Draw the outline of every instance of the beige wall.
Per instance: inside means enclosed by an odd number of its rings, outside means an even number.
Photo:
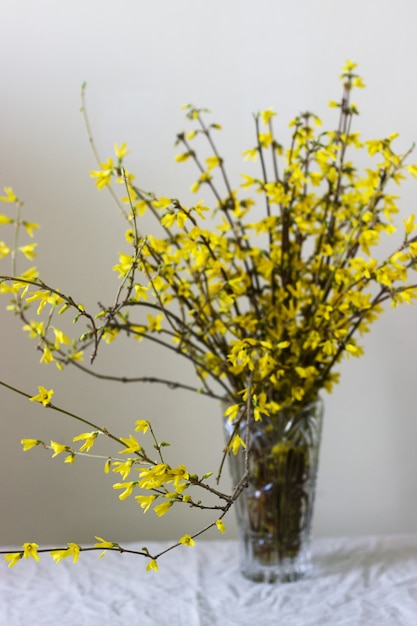
[[[331,0],[256,0],[153,0],[94,0],[28,1],[16,0],[1,7],[0,187],[11,185],[25,202],[28,220],[41,222],[38,264],[44,277],[88,306],[111,299],[116,280],[110,271],[122,246],[125,227],[106,192],[97,193],[87,173],[95,167],[79,111],[80,84],[86,79],[90,116],[102,158],[110,156],[114,142],[128,141],[132,153],[127,164],[143,187],[167,195],[189,198],[188,189],[194,178],[190,168],[173,163],[175,133],[184,127],[180,105],[187,101],[210,108],[224,129],[218,139],[236,182],[243,167],[239,153],[253,145],[251,112],[273,105],[279,111],[278,126],[285,135],[286,122],[301,109],[310,108],[332,124],[326,101],[339,96],[338,74],[347,57],[356,60],[369,88],[356,96],[361,111],[360,128],[368,139],[400,130],[402,148],[417,140],[416,7],[414,0],[352,0],[348,4]],[[317,535],[417,531],[417,461],[416,448],[417,328],[416,309],[408,307],[387,313],[364,340],[366,357],[345,362],[341,384],[327,400],[315,527]],[[83,428],[0,387],[0,543],[91,541],[96,534],[115,541],[175,537],[198,528],[198,515],[188,520],[188,508],[157,521],[151,512],[144,517],[135,502],[119,502],[101,463],[83,459],[71,466],[39,449],[22,454],[19,442],[22,436],[67,442]],[[221,456],[220,408],[215,403],[184,393],[153,387],[115,386],[69,371],[62,374],[38,364],[39,355],[20,330],[20,323],[0,308],[0,379],[32,394],[39,384],[55,388],[55,402],[127,437],[135,418],[152,419],[161,438],[172,442],[168,460],[174,464],[185,460],[194,472],[210,471]],[[95,366],[97,371],[177,376],[192,381],[192,374],[186,367],[145,345],[107,347]],[[405,185],[401,204],[404,214],[417,208],[417,182]],[[228,522],[233,537],[234,520],[231,515]]]

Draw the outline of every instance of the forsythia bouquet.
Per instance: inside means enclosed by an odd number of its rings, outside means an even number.
[[[220,126],[206,121],[208,111],[189,105],[185,107],[192,130],[178,134],[176,162],[193,161],[199,174],[191,190],[209,189],[215,201],[212,209],[200,201],[188,208],[178,200],[145,192],[125,166],[127,144],[115,145],[115,155],[91,173],[99,189],[109,188],[127,223],[126,248],[113,267],[121,280],[113,303],[90,312],[64,291],[45,283],[34,266],[20,272],[17,259],[22,255],[31,261],[35,256],[35,243],[21,243],[21,235],[32,237],[38,225],[25,220],[22,203],[10,187],[1,201],[16,206],[10,214],[0,215],[0,225],[14,227],[13,244],[0,241],[0,258],[11,259],[11,274],[1,273],[0,292],[9,297],[9,308],[23,323],[23,328],[41,352],[40,362],[63,369],[69,365],[88,371],[83,359],[87,351],[92,363],[102,343],[110,343],[123,334],[138,342],[145,340],[157,343],[192,363],[196,374],[196,385],[150,377],[137,379],[185,388],[224,402],[233,427],[223,454],[248,454],[246,443],[239,435],[239,423],[275,414],[282,408],[305,404],[316,399],[321,389],[331,390],[338,377],[335,367],[345,355],[360,356],[363,350],[356,340],[382,312],[385,300],[395,305],[410,301],[417,296],[417,283],[408,277],[417,264],[417,226],[412,215],[404,220],[404,237],[389,255],[380,260],[373,251],[382,238],[397,231],[392,218],[399,210],[390,183],[399,184],[407,172],[417,178],[417,164],[406,164],[409,153],[397,154],[393,147],[396,134],[377,140],[364,141],[351,125],[359,110],[351,100],[352,89],[365,87],[352,62],[347,61],[342,74],[342,99],[329,103],[339,114],[335,130],[322,130],[319,117],[307,111],[292,119],[290,145],[285,149],[274,136],[272,108],[254,115],[256,143],[243,157],[260,163],[258,176],[246,175],[236,188],[227,177],[225,162],[212,139]],[[0,384],[86,424],[90,429],[73,438],[80,446],[30,439],[21,440],[25,451],[40,445],[72,464],[79,453],[88,454],[98,436],[113,440],[121,450],[104,458],[104,470],[118,473],[122,479],[114,485],[122,500],[132,495],[145,512],[152,508],[159,517],[179,505],[214,509],[214,521],[195,535],[183,535],[175,544],[193,545],[195,537],[213,525],[224,532],[223,518],[245,487],[248,464],[231,494],[221,492],[211,474],[193,475],[184,465],[172,466],[164,459],[164,444],[158,440],[148,420],[137,420],[134,435],[118,436],[54,404],[53,390],[40,386],[36,395],[27,394],[4,383]],[[98,538],[94,547],[82,547],[75,543],[50,552],[55,561],[71,556],[76,561],[81,550],[126,550],[117,543]],[[25,557],[39,558],[37,543],[26,543],[19,551],[4,555],[10,567]],[[64,315],[85,322],[81,334],[70,339],[58,320]],[[200,137],[207,141],[211,154],[202,161],[193,147]],[[141,217],[147,211],[156,221],[155,233],[142,232]],[[362,172],[355,165],[355,153],[367,153],[370,163]],[[148,569],[157,569],[158,555],[144,548],[137,552],[149,558]],[[217,505],[206,504],[194,495],[197,489],[217,497]],[[87,129],[94,148],[84,102],[83,107]],[[220,479],[223,462],[215,478]]]

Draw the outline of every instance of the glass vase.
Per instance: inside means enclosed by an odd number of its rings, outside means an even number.
[[[275,415],[266,416],[260,421],[249,420],[249,436],[247,437],[247,419],[243,419],[237,431],[233,423],[226,419],[225,426],[227,441],[237,432],[248,445],[248,457],[241,447],[237,455],[229,454],[229,463],[233,481],[237,485],[247,467],[248,471],[247,484],[235,504],[239,533],[240,570],[247,579],[259,582],[290,582],[305,578],[311,574],[312,566],[310,549],[315,491],[323,411],[322,401],[318,399],[308,404],[284,408]]]

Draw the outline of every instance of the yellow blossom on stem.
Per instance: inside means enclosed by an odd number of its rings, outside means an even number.
[[[34,236],[34,232],[32,231],[39,229],[39,224],[31,222],[23,221],[22,224],[26,231],[29,236],[32,237]]]
[[[110,542],[105,540],[101,537],[95,536],[95,539],[99,542],[95,544],[94,543],[94,547],[99,548],[104,548],[104,553],[103,551],[100,555],[100,559],[104,555],[107,549],[119,548],[119,544],[114,542]]]
[[[146,433],[149,427],[149,422],[146,420],[136,420],[135,425],[136,426],[135,429],[136,432],[141,432]]]
[[[357,88],[365,88],[366,86],[362,78],[358,76],[353,80],[352,85]]]
[[[235,435],[232,441],[229,446],[229,449],[232,450],[233,454],[236,455],[239,451],[241,447],[246,449],[246,444],[239,435]]]
[[[135,295],[137,300],[148,300],[148,293],[149,288],[138,284],[136,284],[134,288],[135,288]]]
[[[170,480],[173,478],[174,486],[178,487],[180,481],[182,480],[186,480],[189,478],[189,474],[185,466],[181,464],[181,465],[176,468],[172,469],[169,470]]]
[[[222,520],[218,519],[215,523],[217,528],[223,535],[224,531],[225,533],[226,527]]]
[[[23,446],[23,451],[26,451],[42,443],[40,440],[34,439],[21,439],[21,443]]]
[[[80,451],[86,451],[88,452],[93,446],[94,442],[97,437],[99,433],[98,431],[91,431],[93,432],[89,432],[83,433],[73,438],[73,441],[76,441],[85,440],[84,444],[80,447]]]
[[[110,330],[106,330],[103,334],[103,340],[108,344],[112,343],[116,338],[120,332],[116,329],[108,329]]]
[[[8,564],[8,568],[15,566],[18,562],[23,557],[23,553],[21,552],[15,552],[17,553],[12,553],[4,555],[4,559]]]
[[[11,187],[4,187],[4,191],[6,194],[6,196],[0,196],[0,201],[10,203],[19,201],[13,190]]]
[[[100,543],[96,543],[95,546],[95,547],[100,548],[111,548],[118,544],[116,544],[112,542],[107,541],[102,538],[98,536],[95,536],[95,539]]]
[[[114,149],[116,157],[120,160],[121,160],[125,157],[128,152],[126,141],[119,146],[116,142],[114,145]]]
[[[352,61],[349,59],[347,59],[344,66],[342,70],[342,76],[347,73],[349,73],[353,71],[357,66],[357,63]]]
[[[109,186],[111,182],[111,178],[114,172],[114,165],[113,161],[110,157],[107,162],[100,164],[101,170],[95,171],[90,171],[90,176],[97,179],[96,181],[96,185],[99,190],[103,189],[104,187]]]
[[[66,445],[60,444],[56,442],[51,440],[50,443],[50,447],[53,449],[54,453],[51,458],[53,458],[62,453],[68,450],[68,448]]]
[[[37,290],[39,291],[31,292],[25,301],[28,303],[35,301],[40,300],[40,302],[37,311],[38,316],[47,304],[50,304],[54,307],[62,302],[62,298],[57,294],[53,294],[49,291],[45,290]]]
[[[3,258],[7,256],[11,251],[10,247],[5,244],[5,242],[1,241],[0,242],[0,258]]]
[[[50,554],[55,562],[58,563],[64,558],[73,557],[73,563],[76,563],[78,561],[79,555],[81,548],[78,544],[72,543],[70,542],[67,549],[63,549],[51,550]]]
[[[131,453],[137,452],[141,450],[141,446],[140,445],[136,439],[131,433],[128,438],[126,438],[120,437],[120,441],[122,441],[126,446],[127,447],[119,452],[120,454]]]
[[[191,536],[192,535],[186,534],[179,539],[179,543],[180,543],[186,546],[194,546],[195,544],[195,542]]]
[[[244,151],[242,154],[242,157],[243,155],[245,161],[247,161],[251,160],[256,161],[258,156],[258,148],[252,148],[254,149],[249,149]]]
[[[187,152],[185,153],[181,153],[176,155],[175,157],[175,161],[178,162],[184,162],[189,159],[192,153],[191,152]]]
[[[157,497],[156,495],[151,495],[147,496],[143,495],[137,495],[139,496],[135,496],[135,500],[139,503],[145,514],[149,509],[152,504]]]
[[[166,514],[171,507],[173,503],[171,501],[167,501],[167,502],[162,503],[154,507],[154,510],[158,517],[160,517]]]
[[[268,125],[272,117],[276,116],[276,112],[274,111],[273,107],[269,107],[269,108],[262,111],[260,113],[261,118],[264,125]]]
[[[199,189],[202,184],[207,183],[212,179],[211,175],[207,172],[203,172],[198,179],[190,188],[190,190],[194,193],[196,193]]]
[[[59,349],[60,345],[63,344],[69,345],[71,342],[67,335],[62,331],[59,329],[54,327],[53,330],[55,337],[55,349]]]
[[[23,546],[23,558],[27,559],[32,558],[36,561],[37,561],[41,560],[38,554],[37,549],[39,547],[38,544],[34,543],[24,543]]]
[[[40,337],[43,335],[44,331],[44,322],[39,322],[31,321],[30,324],[26,324],[23,326],[23,330],[29,332],[29,337],[31,338],[35,338]]]
[[[59,563],[60,561],[68,556],[67,551],[67,549],[57,549],[51,551],[50,554],[53,559],[56,563]]]
[[[148,564],[146,568],[146,571],[152,571],[150,570],[157,572],[159,568],[158,567],[157,561],[155,559],[151,559]]]
[[[78,362],[83,360],[83,352],[81,349],[80,351],[76,351],[78,352],[68,354],[68,358],[71,360]]]
[[[49,347],[50,346],[44,346],[42,355],[39,362],[42,363],[48,364],[51,362],[55,361],[55,359],[52,352]]]
[[[37,247],[37,243],[31,243],[33,244],[28,244],[23,246],[19,246],[19,251],[23,253],[26,258],[30,260],[34,259],[37,255],[36,256],[35,248]]]
[[[170,479],[169,467],[165,464],[158,464],[150,468],[139,469],[139,475],[142,480],[141,480],[138,487],[145,489],[154,489],[163,486],[166,481]]]
[[[235,404],[230,406],[225,410],[224,415],[224,416],[229,418],[230,421],[232,421],[238,416],[240,409],[241,408],[239,404]]]
[[[417,178],[417,163],[414,164],[406,165],[405,168],[414,178]]]
[[[161,331],[163,327],[162,326],[162,321],[164,317],[163,313],[156,316],[149,315],[148,313],[147,317],[148,321],[148,329],[151,331]]]
[[[79,555],[81,548],[78,544],[69,542],[71,543],[68,543],[69,548],[68,549],[69,555],[72,555],[73,559],[73,563],[76,563],[79,557]]]
[[[154,200],[153,199],[152,205],[156,208],[166,209],[167,208],[172,204],[172,199],[167,197],[161,196]]]
[[[176,217],[174,212],[169,212],[171,213],[165,213],[164,217],[161,220],[161,224],[167,228],[171,228],[175,223],[175,219]]]
[[[131,482],[121,483],[116,483],[113,485],[113,489],[124,489],[124,490],[119,496],[119,500],[124,500],[128,498],[132,493],[135,486],[137,486],[138,482],[136,481],[129,481]]]
[[[210,171],[221,164],[221,158],[216,155],[209,157],[206,158],[207,167],[208,171]]]
[[[36,395],[30,398],[30,401],[34,401],[42,403],[45,406],[49,406],[51,402],[51,399],[54,394],[54,393],[53,389],[48,390],[44,387],[42,386],[38,386],[38,391],[40,392]]]
[[[131,470],[131,468],[134,462],[134,459],[127,459],[127,460],[123,462],[119,461],[114,461],[113,464],[113,469],[112,471],[116,473],[120,473],[124,481],[127,478]]]
[[[205,217],[204,213],[209,211],[209,208],[202,203],[204,202],[200,200],[192,209],[201,219],[205,220]]]
[[[405,232],[406,236],[407,235],[411,234],[413,231],[417,229],[417,226],[415,222],[415,216],[414,214],[410,214],[410,216],[406,219],[405,217],[403,220]]]

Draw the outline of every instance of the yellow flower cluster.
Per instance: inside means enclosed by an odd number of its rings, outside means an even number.
[[[220,126],[204,122],[205,111],[186,104],[187,116],[195,126],[191,132],[178,134],[177,143],[183,147],[176,161],[194,160],[200,172],[193,191],[204,185],[212,191],[216,205],[207,221],[208,208],[200,201],[188,209],[175,199],[147,194],[134,184],[135,177],[124,169],[123,161],[127,153],[127,144],[115,145],[116,160],[110,159],[92,174],[100,190],[114,181],[122,185],[127,195],[121,198],[130,225],[125,235],[132,251],[120,253],[115,269],[122,282],[117,303],[93,316],[86,332],[72,341],[52,321],[53,314],[75,309],[75,319],[87,315],[82,305],[42,284],[34,267],[17,280],[1,283],[0,290],[13,296],[11,307],[25,320],[24,330],[42,347],[41,363],[55,362],[59,368],[72,361],[82,361],[86,345],[103,340],[110,344],[121,332],[140,340],[145,338],[175,350],[193,364],[203,393],[241,403],[251,375],[259,402],[254,408],[258,417],[285,405],[311,400],[323,388],[330,390],[337,377],[334,367],[344,355],[361,356],[362,349],[356,340],[381,313],[383,301],[411,302],[417,291],[408,273],[416,267],[417,251],[414,216],[404,220],[404,238],[383,261],[373,252],[383,238],[397,231],[392,218],[398,212],[396,196],[386,190],[391,182],[399,184],[407,172],[417,177],[417,164],[406,164],[408,154],[397,154],[392,147],[397,134],[378,140],[363,141],[350,127],[359,109],[350,101],[353,88],[365,86],[355,71],[356,65],[348,60],[342,74],[343,91],[341,101],[329,103],[340,110],[337,130],[322,131],[320,119],[308,111],[291,120],[292,140],[286,151],[275,138],[272,107],[256,114],[256,145],[243,156],[261,161],[261,177],[244,175],[241,189],[232,187],[226,174],[225,159],[218,154],[211,134]],[[139,217],[150,211],[162,228],[162,234],[142,236]],[[213,153],[202,164],[191,144],[199,135],[208,139]],[[27,319],[26,308],[36,301],[38,316],[47,308],[47,322]],[[372,162],[362,172],[355,165],[355,153],[367,153]],[[251,210],[262,199],[266,213],[258,219],[251,218]],[[11,188],[6,188],[3,201],[21,204]],[[1,224],[21,224],[23,220],[0,215]],[[19,248],[29,259],[34,255],[34,245]],[[10,254],[10,246],[1,241],[1,256]]]
[[[226,417],[239,420],[249,401],[254,421],[276,413],[280,408],[314,401],[322,389],[330,390],[338,378],[336,366],[344,356],[360,356],[363,352],[358,340],[382,312],[384,303],[410,303],[417,297],[417,282],[411,277],[417,266],[417,225],[413,214],[403,220],[403,233],[399,239],[394,219],[399,210],[391,184],[399,185],[407,174],[417,178],[417,164],[408,163],[408,155],[395,152],[396,133],[377,140],[365,140],[351,127],[359,109],[350,97],[354,89],[365,87],[354,63],[348,60],[342,72],[342,97],[328,105],[339,114],[335,129],[323,130],[320,119],[308,110],[290,121],[291,140],[287,149],[277,141],[273,125],[275,113],[271,107],[255,114],[255,145],[243,153],[244,160],[260,163],[258,176],[245,173],[240,184],[232,185],[225,169],[226,159],[218,152],[213,136],[221,126],[206,122],[207,111],[187,104],[184,109],[193,129],[178,134],[176,162],[194,161],[198,174],[191,188],[194,193],[204,188],[213,195],[212,208],[200,201],[187,208],[177,199],[149,194],[136,184],[134,175],[125,169],[126,144],[114,145],[115,154],[91,173],[100,191],[115,182],[122,191],[120,198],[112,192],[128,222],[125,238],[128,249],[121,252],[113,269],[121,281],[113,304],[92,314],[66,294],[43,283],[35,266],[19,274],[16,265],[17,252],[30,261],[35,257],[36,244],[12,245],[0,240],[0,260],[11,258],[11,275],[0,275],[0,292],[12,298],[8,308],[22,319],[23,328],[41,349],[41,363],[55,363],[60,369],[71,363],[88,372],[82,361],[86,348],[92,349],[92,362],[102,342],[110,344],[121,335],[151,341],[177,353],[193,365],[198,380],[195,386],[150,376],[140,379],[192,390],[227,402]],[[122,501],[141,488],[147,493],[134,496],[142,509],[163,516],[177,501],[199,506],[186,491],[203,480],[191,475],[183,465],[172,467],[164,461],[158,444],[159,460],[151,459],[132,433],[128,438],[115,438],[131,456],[128,460],[106,458],[105,471],[119,473],[124,481],[113,485]],[[0,216],[0,226],[15,229],[15,243],[22,227],[31,238],[37,225],[22,219],[22,203],[9,187],[0,201],[16,205],[16,214]],[[70,339],[55,321],[68,310],[76,323],[81,318],[87,323],[79,336]],[[82,442],[80,450],[88,454],[101,430],[93,430],[73,438]],[[146,212],[156,219],[155,233],[142,233],[139,220]],[[51,407],[52,391],[39,386],[39,393],[31,399]],[[36,556],[36,544],[29,544],[23,551],[7,557],[11,564],[28,555]],[[66,451],[71,463],[77,453],[69,447],[51,441],[54,456]],[[211,154],[201,161],[194,146],[201,140],[207,140]],[[227,446],[235,455],[247,444],[236,433]],[[392,252],[382,259],[377,246],[391,236]],[[74,543],[54,557],[79,556]],[[34,438],[21,441],[26,450],[43,443]],[[151,425],[139,419],[136,431],[145,433]],[[178,543],[193,546],[193,536],[185,534]],[[140,471],[137,480],[128,480],[131,469]],[[151,559],[147,569],[157,569],[156,559]],[[36,320],[30,317],[31,306],[36,305]],[[225,527],[220,518],[215,524],[222,533]]]
[[[245,197],[229,185],[222,157],[217,153],[210,133],[217,125],[205,126],[203,111],[189,105],[187,116],[198,126],[190,133],[177,135],[184,150],[175,157],[178,162],[194,159],[201,172],[193,190],[207,184],[215,196],[217,222],[204,225],[201,203],[187,209],[179,201],[147,195],[127,179],[130,220],[136,222],[137,211],[150,210],[164,228],[164,237],[138,235],[132,242],[134,254],[121,253],[116,269],[129,290],[126,308],[131,304],[140,305],[137,310],[157,307],[159,315],[146,315],[147,322],[111,320],[107,332],[129,332],[138,339],[159,337],[158,341],[169,346],[169,339],[194,365],[204,391],[215,396],[210,380],[218,382],[222,394],[235,403],[246,390],[249,376],[253,376],[255,418],[286,405],[312,400],[323,387],[330,390],[337,377],[334,367],[344,355],[360,356],[362,352],[356,336],[366,332],[381,312],[384,301],[389,300],[394,304],[413,301],[417,291],[408,273],[416,267],[417,251],[416,227],[413,215],[404,221],[404,239],[383,261],[373,252],[383,237],[395,233],[396,196],[386,192],[389,182],[400,183],[406,172],[416,177],[417,165],[405,163],[408,154],[397,154],[392,146],[396,133],[381,140],[361,141],[359,133],[351,130],[352,119],[359,111],[350,99],[352,89],[365,86],[355,71],[355,64],[349,61],[342,72],[343,92],[341,100],[330,104],[341,109],[337,131],[323,131],[318,117],[307,111],[289,122],[293,132],[290,148],[286,150],[276,141],[272,127],[273,109],[262,110],[256,117],[257,144],[243,155],[262,162],[262,177],[244,176]],[[208,137],[214,153],[202,166],[190,144],[200,134]],[[363,152],[378,160],[361,172],[355,165],[352,151]],[[262,195],[266,214],[256,221],[250,220],[250,209]],[[220,193],[213,177],[216,168],[227,193]],[[135,283],[135,291],[129,286],[138,277],[138,269],[148,280]],[[271,162],[271,174],[267,173],[267,157]]]
[[[104,470],[107,474],[113,467],[113,472],[120,473],[125,482],[114,484],[112,488],[125,490],[118,496],[121,501],[131,496],[136,487],[152,493],[148,495],[136,495],[135,499],[146,514],[156,499],[160,497],[167,499],[153,508],[158,518],[167,513],[176,501],[189,503],[190,505],[205,508],[201,502],[194,503],[190,495],[184,495],[184,491],[192,485],[201,484],[210,474],[205,475],[200,480],[197,475],[191,476],[183,464],[173,468],[164,462],[156,463],[150,459],[143,446],[139,445],[134,436],[130,434],[129,438],[122,438],[118,440],[126,446],[121,452],[133,452],[136,456],[123,461],[107,457]],[[38,439],[21,439],[24,452],[40,445],[53,451],[52,459],[65,451],[69,454],[64,461],[73,463],[77,454],[89,454],[98,434],[110,434],[107,432],[93,431],[74,436],[73,441],[83,441],[78,453],[66,445],[51,441],[49,445]],[[100,556],[101,558],[107,550],[127,551],[115,542],[110,542],[100,537],[96,537],[97,542],[93,548],[83,548],[75,543],[67,543],[68,547],[51,550],[43,549],[42,552],[48,552],[55,562],[60,563],[64,558],[72,557],[74,564],[78,561],[80,550],[104,549]],[[16,565],[22,558],[40,561],[37,543],[25,543],[20,551],[12,553],[3,552],[5,560],[9,567]],[[148,557],[147,571],[158,571],[157,559],[159,555],[152,557],[145,547],[141,551],[129,550],[134,553],[138,553]],[[136,431],[144,433],[151,430],[157,449],[163,445],[156,442],[150,423],[141,419],[136,421]],[[53,391],[40,387],[40,394],[29,399],[47,406],[45,397],[52,396]],[[179,539],[176,545],[195,546],[194,537],[201,533],[194,535],[186,534]],[[226,526],[220,517],[212,523],[220,532],[224,534]],[[131,471],[132,467],[139,472],[139,480],[126,481]]]

